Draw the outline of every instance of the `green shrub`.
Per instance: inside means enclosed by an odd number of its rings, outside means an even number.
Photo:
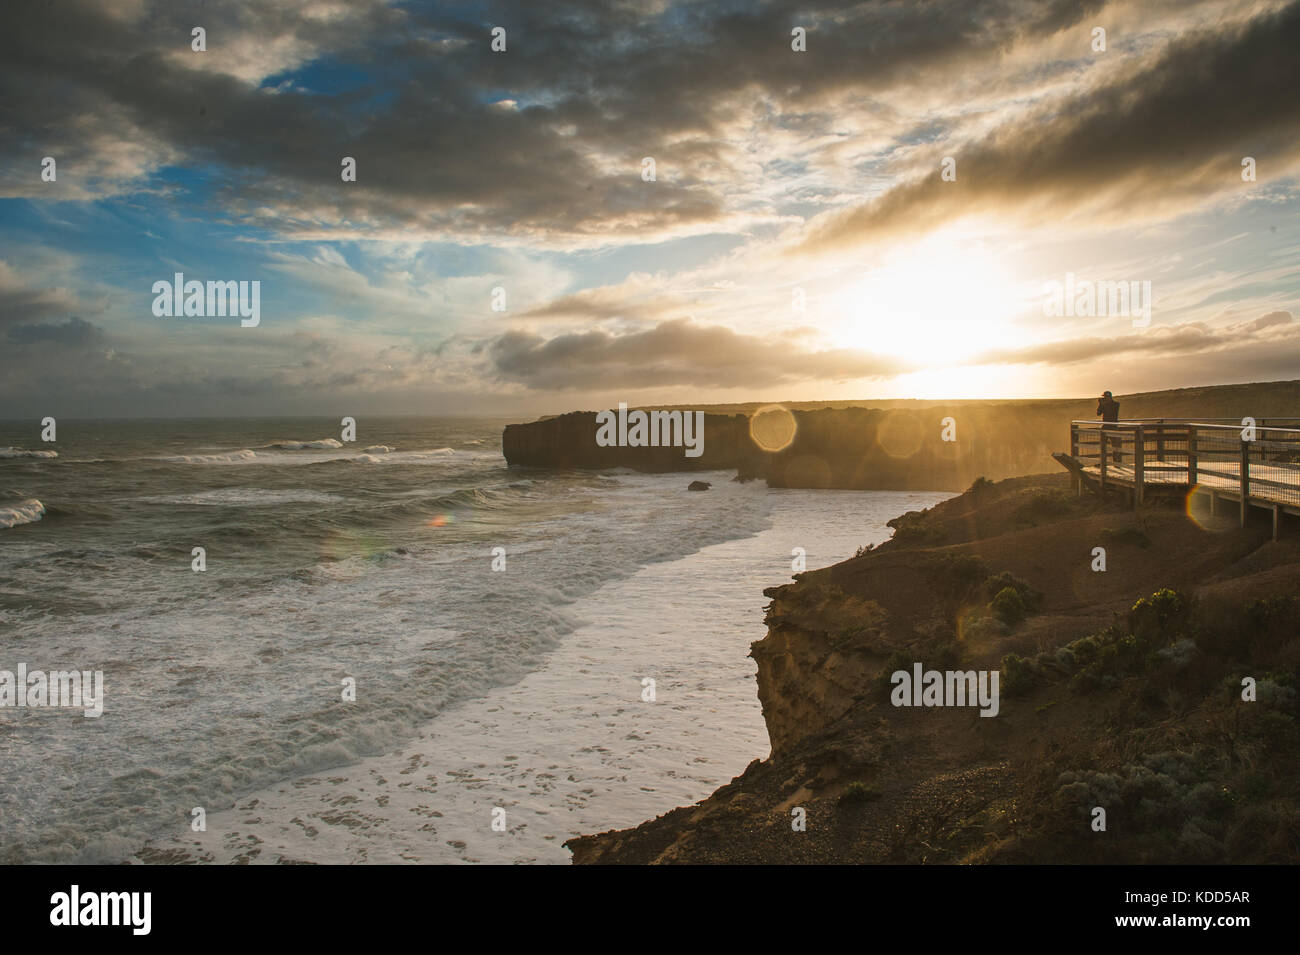
[[[850,784],[838,799],[838,804],[842,806],[868,803],[882,798],[882,793],[875,787],[856,781]]]
[[[983,584],[985,593],[991,601],[1000,591],[1009,587],[1015,590],[1028,610],[1036,607],[1042,596],[1039,592],[1035,590],[1024,580],[1007,571],[1003,571],[986,579]]]
[[[892,540],[908,544],[928,545],[941,543],[949,537],[949,531],[944,524],[929,517],[929,511],[909,511],[886,522],[886,526],[895,530]]]
[[[1007,696],[1015,696],[1023,694],[1036,686],[1039,680],[1039,675],[1031,662],[1015,653],[1005,655],[1002,661],[1002,677],[1000,687],[1000,693]]]
[[[924,658],[927,669],[948,670],[957,669],[961,662],[962,654],[962,649],[959,643],[955,641],[947,641],[928,651]]]
[[[986,605],[968,611],[962,618],[960,622],[960,632],[963,639],[977,642],[1001,637],[1007,635],[1009,628],[992,614]]]
[[[1012,626],[1023,620],[1027,613],[1027,608],[1024,601],[1019,592],[1014,587],[1008,586],[998,592],[990,603],[990,608],[998,619],[1008,626]]]
[[[967,596],[988,577],[988,569],[979,557],[971,554],[956,554],[946,553],[930,555],[927,565],[927,577],[937,594],[962,599]]]
[[[1152,646],[1167,642],[1169,637],[1179,633],[1190,608],[1190,603],[1187,597],[1175,590],[1165,588],[1138,600],[1128,614],[1129,629],[1143,646]]]
[[[913,665],[917,660],[917,654],[911,649],[900,649],[892,652],[886,659],[877,677],[880,684],[886,687],[892,687],[891,675],[900,670],[911,672]]]

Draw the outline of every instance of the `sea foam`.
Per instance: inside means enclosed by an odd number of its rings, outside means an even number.
[[[15,458],[28,458],[53,459],[58,457],[58,452],[51,450],[33,450],[11,447],[0,448],[0,459]]]
[[[44,506],[38,499],[27,499],[16,505],[0,505],[0,528],[11,528],[23,524],[32,523],[41,519],[45,512]]]

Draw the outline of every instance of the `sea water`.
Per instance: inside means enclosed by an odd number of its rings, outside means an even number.
[[[764,635],[762,588],[789,581],[798,548],[809,568],[830,564],[888,536],[885,520],[943,499],[943,493],[772,490],[719,473],[547,472],[508,468],[499,450],[503,420],[362,417],[356,443],[340,442],[337,422],[320,419],[59,422],[58,443],[42,444],[35,424],[0,422],[0,669],[102,670],[103,714],[95,720],[65,709],[0,709],[0,861],[566,862],[566,837],[634,824],[703,797],[769,752],[747,646]],[[685,490],[699,476],[714,483],[704,494]]]

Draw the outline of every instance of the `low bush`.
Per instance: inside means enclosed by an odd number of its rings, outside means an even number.
[[[883,795],[877,788],[858,781],[850,783],[850,784],[838,799],[838,804],[842,806],[863,804],[880,799]]]

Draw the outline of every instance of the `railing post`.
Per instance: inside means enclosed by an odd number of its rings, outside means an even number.
[[[1197,429],[1193,426],[1189,426],[1187,439],[1188,449],[1188,483],[1189,489],[1195,486],[1197,482],[1197,472],[1198,468],[1197,451]]]
[[[1243,439],[1241,443],[1240,460],[1240,526],[1244,528],[1247,522],[1247,514],[1250,483],[1249,476],[1249,457],[1250,443]]]
[[[1161,463],[1165,463],[1165,424],[1164,419],[1160,419],[1157,423],[1156,452],[1157,461]]]
[[[1107,484],[1107,462],[1106,433],[1104,424],[1099,430],[1100,474],[1100,487],[1104,491]]]
[[[1078,450],[1079,446],[1078,433],[1078,425],[1071,421],[1070,432],[1070,454],[1071,458],[1078,462]],[[1076,473],[1072,472],[1072,483],[1076,496],[1082,496],[1083,490],[1082,478]]]
[[[1144,428],[1140,424],[1134,431],[1134,510],[1143,504],[1144,494],[1144,463],[1145,449]]]

